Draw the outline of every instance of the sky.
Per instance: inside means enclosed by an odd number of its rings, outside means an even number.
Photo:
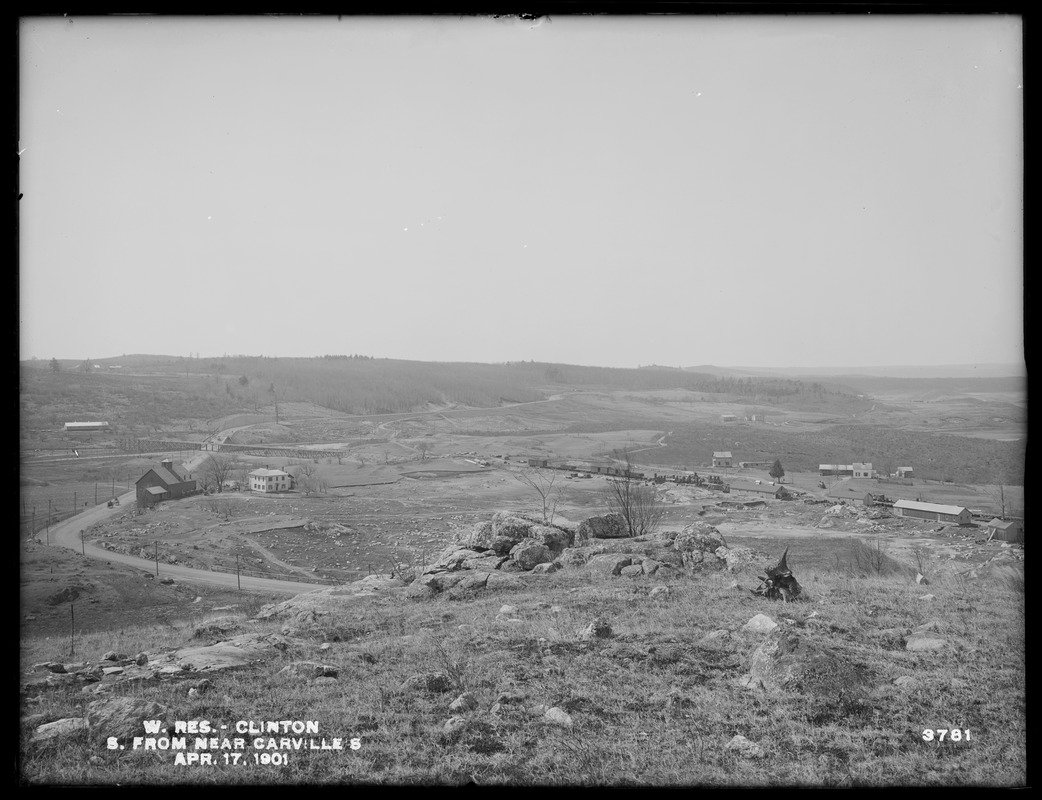
[[[342,353],[427,361],[546,361],[614,367],[720,365],[773,367],[1017,363],[1023,360],[1023,19],[1008,15],[693,16],[517,17],[24,17],[19,29],[19,358],[100,359],[124,354],[312,356]]]

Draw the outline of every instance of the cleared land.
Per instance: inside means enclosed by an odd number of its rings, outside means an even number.
[[[806,407],[744,396],[684,388],[544,387],[542,398],[485,409],[426,402],[400,413],[350,414],[298,399],[280,402],[278,425],[256,391],[258,375],[178,376],[158,372],[119,380],[143,382],[146,414],[151,382],[163,381],[182,401],[205,389],[212,416],[124,430],[78,442],[49,426],[38,410],[60,408],[76,418],[100,418],[120,396],[110,384],[79,406],[73,391],[56,404],[40,380],[23,433],[21,485],[23,505],[65,510],[121,493],[165,454],[181,461],[199,452],[129,454],[117,448],[119,435],[222,437],[248,445],[291,445],[312,450],[311,459],[235,453],[231,481],[258,466],[312,469],[325,487],[313,493],[199,495],[139,513],[127,503],[84,531],[86,543],[141,562],[129,567],[49,546],[44,525],[22,537],[22,671],[35,689],[23,691],[20,754],[23,780],[33,783],[394,783],[802,785],[1022,785],[1026,779],[1023,546],[986,540],[985,531],[895,517],[885,509],[833,505],[819,486],[816,464],[866,460],[884,468],[910,465],[933,480],[855,482],[870,492],[969,506],[985,516],[1023,507],[1023,443],[974,438],[981,418],[967,415],[959,436],[930,434],[926,404],[805,392]],[[735,460],[781,460],[798,500],[779,501],[691,486],[658,485],[663,531],[678,531],[695,522],[714,525],[728,543],[761,551],[760,562],[736,573],[683,572],[668,578],[609,576],[571,567],[551,575],[527,575],[512,588],[415,600],[403,592],[350,599],[325,616],[293,612],[266,622],[255,617],[262,603],[286,598],[159,579],[184,568],[343,584],[373,574],[415,577],[459,534],[503,511],[539,516],[542,498],[518,479],[532,456],[607,464],[620,449],[645,473],[690,470],[768,482],[766,470],[708,469],[713,450],[732,450]],[[176,768],[169,753],[109,752],[86,735],[45,743],[32,740],[40,725],[79,715],[87,700],[73,677],[47,679],[38,665],[85,660],[101,667],[105,651],[163,658],[176,648],[219,642],[244,632],[283,642],[285,649],[238,672],[213,674],[206,693],[189,696],[184,681],[141,683],[131,695],[160,703],[172,720],[319,719],[326,734],[361,738],[354,754],[294,753],[287,764],[238,771],[223,763],[209,771]],[[759,612],[871,676],[871,696],[855,702],[840,695],[752,691],[741,682],[763,637],[742,629]],[[541,471],[553,480],[554,521],[569,528],[607,510],[606,479]],[[781,606],[751,595],[759,575],[785,548],[808,601]],[[945,638],[945,650],[919,653],[904,649],[909,632],[923,625]],[[434,670],[449,676],[451,692],[410,692],[407,678]],[[300,662],[326,664],[339,678],[298,679],[284,669]],[[923,728],[971,730],[972,742],[923,742]],[[259,412],[217,401],[231,392],[255,391]],[[759,745],[759,755],[741,755],[728,745],[738,733]],[[766,422],[722,423],[720,414],[766,414]],[[449,712],[448,703],[468,691],[476,704],[466,712]],[[596,620],[610,622],[611,636],[590,639],[584,632]],[[1017,416],[1001,411],[994,424],[1016,433]],[[548,708],[561,709],[571,723],[547,721]]]

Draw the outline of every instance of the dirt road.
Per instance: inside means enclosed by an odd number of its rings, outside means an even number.
[[[92,558],[129,565],[156,575],[156,562],[110,551],[81,542],[81,533],[93,525],[106,519],[136,501],[136,493],[132,491],[120,496],[120,506],[109,508],[104,505],[96,506],[52,527],[48,538],[52,545],[66,547]],[[162,563],[158,567],[159,577],[170,577],[181,581],[236,589],[241,585],[242,589],[294,595],[317,590],[325,587],[311,583],[287,581],[203,570]],[[187,465],[187,469],[194,469],[207,454],[202,454]]]

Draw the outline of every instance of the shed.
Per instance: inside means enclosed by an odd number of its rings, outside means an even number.
[[[987,525],[989,532],[989,539],[1000,540],[998,541],[1024,543],[1023,524],[1017,520],[1004,520],[996,518],[990,521]]]

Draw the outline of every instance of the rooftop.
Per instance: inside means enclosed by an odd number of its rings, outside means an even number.
[[[967,510],[965,507],[938,504],[916,501],[902,500],[898,500],[893,507],[954,515],[958,515]]]

